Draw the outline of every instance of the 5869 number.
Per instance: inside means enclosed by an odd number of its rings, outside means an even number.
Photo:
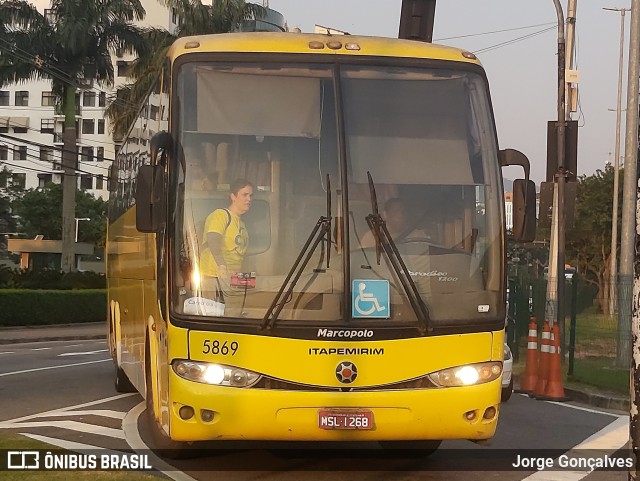
[[[225,356],[228,355],[234,356],[238,350],[239,344],[235,341],[229,342],[227,341],[221,342],[217,340],[204,340],[203,344],[202,353],[205,354],[213,354],[215,355],[220,354]]]

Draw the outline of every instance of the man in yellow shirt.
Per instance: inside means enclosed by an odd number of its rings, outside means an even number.
[[[208,216],[205,222],[205,238],[207,247],[202,253],[200,263],[200,271],[202,275],[213,277],[227,281],[230,275],[241,270],[244,257],[248,246],[249,238],[245,223],[241,218],[250,208],[253,197],[253,184],[243,179],[232,182],[230,189],[230,206],[225,209],[217,209]]]

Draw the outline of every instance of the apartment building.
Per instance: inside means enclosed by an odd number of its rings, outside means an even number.
[[[56,99],[51,90],[51,82],[47,80],[38,80],[6,86],[0,89],[0,170],[3,166],[13,172],[9,182],[25,189],[42,187],[49,182],[62,183],[62,134],[64,126],[64,116],[56,104]],[[78,163],[78,188],[104,199],[108,199],[107,177],[110,164],[115,158],[119,147],[111,135],[109,122],[103,114],[110,97],[114,95],[116,88],[128,82],[127,74],[134,57],[130,54],[122,53],[113,57],[115,78],[114,87],[99,85],[90,80],[80,82],[82,87],[78,90],[76,115]],[[139,25],[144,27],[155,26],[173,31],[179,20],[175,12],[162,5],[156,0],[141,0],[146,12],[145,19]],[[284,17],[276,11],[268,9],[266,18],[260,21],[252,21],[244,23],[242,31],[282,31],[286,29]],[[53,13],[44,9],[44,15]]]
[[[64,117],[51,90],[51,82],[46,79],[8,85],[0,89],[0,167],[4,166],[12,172],[10,183],[26,189],[42,187],[49,182],[62,183],[62,134],[64,126]],[[109,124],[104,115],[107,99],[115,93],[115,88],[127,82],[127,70],[133,58],[129,56],[114,56],[115,85],[111,87],[95,84],[92,80],[80,81],[76,100],[76,115],[78,163],[78,188],[104,199],[108,197],[107,183],[108,167],[118,151],[110,133]],[[154,0],[142,0],[147,14],[140,26],[153,26],[171,29],[175,27],[175,16],[170,15],[169,10]],[[53,14],[50,10],[44,9],[43,14]],[[26,55],[31,52],[22,52]]]

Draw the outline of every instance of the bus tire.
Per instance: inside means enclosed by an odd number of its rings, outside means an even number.
[[[171,440],[166,434],[156,419],[154,412],[154,395],[151,377],[149,344],[148,337],[145,346],[145,380],[146,392],[145,399],[146,411],[145,409],[147,423],[152,441],[152,449],[163,457],[170,459],[182,459],[194,456],[194,450],[189,443]]]
[[[116,321],[114,309],[117,309],[113,300],[109,310],[110,317],[109,328],[109,335],[108,342],[115,369],[115,388],[118,393],[127,393],[136,392],[135,388],[124,371],[120,366],[120,360],[118,355],[116,346],[117,342],[114,325]]]
[[[115,388],[117,392],[122,393],[127,393],[136,392],[135,388],[122,368],[116,364],[115,367],[116,372],[115,379]]]
[[[433,454],[438,449],[442,442],[441,440],[414,440],[410,441],[378,441],[381,448],[387,451],[397,451],[401,454],[415,455],[424,457]]]

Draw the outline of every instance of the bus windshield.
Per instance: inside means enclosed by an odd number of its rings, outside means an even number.
[[[303,323],[315,326],[349,321],[374,325],[416,323],[417,317],[386,255],[376,256],[376,237],[365,220],[372,210],[367,172],[375,184],[381,216],[435,327],[474,324],[505,318],[502,298],[502,208],[495,133],[484,79],[474,71],[421,67],[274,63],[195,62],[182,64],[176,75],[172,118],[178,133],[177,161],[170,174],[177,189],[172,215],[175,238],[172,255],[172,311],[186,319],[213,322],[261,322],[304,248],[322,217],[331,217],[330,240],[310,249],[307,261],[297,274],[291,293],[278,302],[278,324]],[[373,294],[358,290],[372,281],[383,281],[385,311],[379,316],[376,307],[357,303]]]

